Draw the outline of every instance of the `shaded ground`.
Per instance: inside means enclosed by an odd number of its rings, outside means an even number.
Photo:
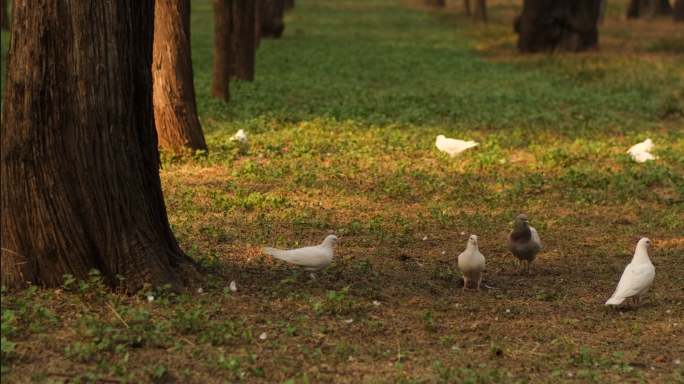
[[[636,45],[632,34],[614,32],[623,26],[613,2],[604,30],[615,35],[613,44],[633,47],[622,56],[611,49],[575,56],[515,56],[510,34],[517,5],[492,2],[490,27],[477,27],[454,12],[438,14],[391,1],[300,1],[287,19],[284,39],[261,42],[256,82],[235,84],[230,105],[209,99],[213,28],[210,1],[193,2],[193,44],[198,100],[210,150],[207,156],[165,154],[161,175],[171,223],[182,247],[208,267],[211,277],[185,272],[189,294],[175,297],[155,286],[130,298],[102,293],[97,280],[55,291],[30,291],[3,295],[3,382],[48,382],[101,379],[132,382],[382,382],[401,383],[430,382],[682,382],[683,345],[684,175],[683,56],[676,52],[649,52],[647,39]],[[653,240],[650,255],[658,273],[641,309],[604,307],[640,236]],[[330,232],[342,238],[332,266],[307,283],[297,271],[260,253],[263,246],[292,247],[317,244]],[[504,245],[516,213],[525,211],[539,232],[544,246],[532,275],[514,273],[517,264]],[[473,232],[488,263],[483,292],[463,292],[455,261]],[[481,145],[452,159],[433,148],[435,135],[478,140]],[[623,152],[648,136],[654,140],[660,160],[636,165]],[[227,139],[240,127],[248,131],[250,147],[240,147]],[[667,21],[655,20],[636,23],[626,30],[659,29]]]

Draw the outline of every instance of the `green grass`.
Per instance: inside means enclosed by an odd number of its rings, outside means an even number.
[[[210,1],[193,1],[193,58],[200,117],[207,134],[208,154],[164,154],[161,175],[170,223],[182,247],[206,267],[211,276],[182,270],[188,291],[176,296],[163,287],[149,287],[129,297],[104,289],[95,270],[90,281],[70,281],[59,289],[2,293],[3,383],[113,380],[129,382],[407,383],[430,382],[447,383],[682,382],[683,329],[681,264],[684,260],[684,135],[682,58],[670,42],[642,41],[626,55],[615,55],[616,41],[628,41],[613,7],[605,30],[612,42],[602,51],[577,55],[519,57],[512,51],[510,24],[518,6],[492,4],[490,26],[478,27],[457,14],[414,11],[395,1],[300,0],[287,18],[284,38],[261,41],[255,82],[233,84],[230,104],[210,99],[213,28]],[[657,268],[656,281],[640,310],[604,307],[640,237],[649,237],[654,245],[649,253]],[[333,264],[312,282],[301,282],[301,273],[261,253],[262,246],[293,247],[317,244],[330,232],[340,237]],[[544,245],[532,275],[515,275],[516,261],[505,249],[506,237],[518,212],[526,212]],[[472,232],[476,234],[488,266],[482,293],[463,292],[455,260]],[[452,159],[436,150],[433,139],[439,134],[479,141],[480,145]],[[636,164],[623,152],[648,136],[655,141],[659,161]],[[240,146],[227,139],[242,127],[250,137],[249,146]],[[655,28],[657,20],[639,24],[637,28]],[[229,291],[230,281],[237,281],[238,291]]]

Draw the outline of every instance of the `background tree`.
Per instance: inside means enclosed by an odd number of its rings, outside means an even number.
[[[260,0],[258,11],[259,17],[259,33],[262,38],[277,38],[281,37],[285,27],[283,22],[284,10],[284,0]]]
[[[0,29],[5,30],[9,30],[10,26],[9,23],[7,7],[7,1],[5,0],[0,0]]]
[[[470,0],[463,0],[464,11],[467,17],[471,15],[471,7]]]
[[[154,112],[157,132],[160,147],[178,151],[181,147],[187,147],[193,150],[207,150],[205,139],[197,114],[190,41],[190,0],[156,0],[155,13],[154,40],[154,60],[152,68],[154,84]]]
[[[295,0],[284,0],[284,9],[287,10],[293,9],[295,5]]]
[[[597,26],[600,4],[600,0],[560,0],[556,1],[538,0],[524,0],[523,12],[515,21],[515,30],[518,35],[518,49],[524,53],[563,51],[568,52],[577,52],[595,48],[598,44],[598,33]]]
[[[65,273],[85,280],[92,268],[98,269],[111,286],[118,286],[117,274],[123,276],[125,285],[134,292],[147,283],[157,286],[168,284],[177,292],[184,288],[173,268],[189,261],[178,245],[169,226],[159,174],[160,163],[153,106],[152,59],[154,32],[154,0],[78,1],[65,8],[62,2],[26,1],[14,2],[12,40],[9,47],[7,81],[2,123],[1,154],[1,204],[2,280],[8,287],[15,288],[29,284],[51,287],[63,285]]]
[[[254,76],[256,41],[256,1],[252,0],[232,0],[233,6],[231,36],[231,54],[231,77],[239,78],[244,81],[253,81]]]
[[[213,0],[214,19],[215,51],[213,67],[212,98],[222,98],[229,102],[230,96],[229,85],[230,79],[231,57],[231,52],[232,14],[233,0]]]
[[[445,0],[425,0],[426,5],[434,7],[445,7]]]
[[[487,15],[486,0],[475,0],[475,7],[474,20],[478,22],[482,22],[486,23],[487,21]]]
[[[677,22],[684,22],[684,0],[676,0],[674,5],[674,9],[673,14],[674,12],[674,20]]]
[[[673,11],[671,6],[669,0],[631,0],[627,15],[628,18],[655,17],[655,16],[672,14]]]

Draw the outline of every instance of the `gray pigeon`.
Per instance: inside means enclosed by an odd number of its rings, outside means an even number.
[[[537,254],[541,248],[541,242],[536,230],[529,226],[529,222],[526,215],[521,214],[516,217],[513,231],[509,235],[507,245],[508,248],[520,262],[519,266],[516,272],[519,272],[522,265],[523,260],[527,261],[527,265],[529,269],[529,273],[532,273],[532,264],[535,259]]]

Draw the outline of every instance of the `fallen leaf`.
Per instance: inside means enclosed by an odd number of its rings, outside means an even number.
[[[654,361],[657,362],[661,362],[665,359],[664,356],[665,355],[661,355],[657,357],[656,357]]]

